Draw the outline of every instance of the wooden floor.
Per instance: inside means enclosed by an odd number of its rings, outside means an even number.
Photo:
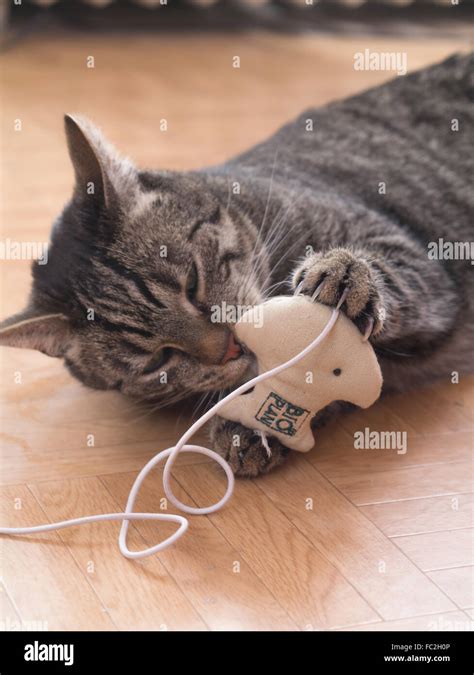
[[[194,518],[186,537],[162,554],[138,563],[123,559],[117,549],[118,524],[103,523],[22,540],[2,539],[1,629],[19,625],[49,629],[132,629],[241,630],[397,629],[467,630],[473,617],[472,576],[472,382],[445,383],[416,394],[388,399],[343,419],[319,433],[314,451],[296,457],[283,469],[261,480],[238,481],[233,502],[214,516]],[[126,154],[142,165],[183,168],[217,162],[263,138],[304,107],[347,95],[388,78],[388,73],[353,71],[353,53],[364,49],[407,50],[410,69],[439,59],[464,46],[462,42],[304,36],[297,38],[261,34],[211,36],[34,37],[3,54],[2,173],[2,237],[25,241],[43,241],[73,182],[62,133],[62,113],[78,111],[91,116]],[[88,391],[70,378],[60,363],[33,352],[4,349],[1,353],[1,524],[18,526],[122,508],[136,472],[159,449],[173,444],[189,422],[183,407],[151,416],[117,394]],[[223,491],[224,478],[212,464],[187,456],[175,470],[178,494],[190,503],[209,504]],[[22,308],[29,283],[29,262],[2,261],[2,316]],[[392,450],[353,450],[353,431],[365,428],[408,432],[408,452],[401,455]],[[162,494],[159,470],[147,482],[136,506],[143,511],[159,510]],[[168,529],[144,522],[132,527],[132,542],[137,547],[151,544]],[[233,55],[241,56],[241,69],[231,68]],[[159,119],[168,119],[168,132],[159,132]],[[94,56],[95,69],[86,68],[86,57]],[[22,120],[22,131],[14,131],[14,120]]]

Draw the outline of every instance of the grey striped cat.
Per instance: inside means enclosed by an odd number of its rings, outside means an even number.
[[[457,244],[460,252],[472,239],[473,190],[474,56],[458,56],[349,99],[305,112],[268,140],[220,166],[192,172],[142,171],[120,157],[89,121],[66,115],[66,137],[75,174],[74,193],[52,228],[48,265],[33,264],[33,286],[26,310],[1,323],[0,342],[5,345],[37,349],[51,356],[62,358],[70,372],[89,387],[117,390],[153,405],[165,405],[196,393],[223,391],[250,377],[255,359],[233,338],[232,321],[211,321],[214,308],[249,306],[273,294],[299,292],[311,295],[319,288],[318,300],[334,306],[345,287],[349,290],[343,309],[370,338],[381,363],[386,391],[399,391],[457,371],[460,375],[472,369],[473,306],[474,298],[471,261],[432,253],[440,240]],[[210,429],[214,447],[228,459],[238,475],[254,476],[282,463],[289,451],[272,438],[270,457],[253,431],[217,418]]]

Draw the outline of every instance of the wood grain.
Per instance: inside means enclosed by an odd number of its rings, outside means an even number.
[[[367,475],[354,475],[346,474],[342,477],[333,478],[333,483],[352,501],[356,504],[361,505],[408,499],[415,499],[436,496],[446,496],[469,492],[472,490],[471,462],[454,462],[428,466],[416,467],[390,471],[374,472]]]
[[[332,446],[327,430],[321,430],[316,436],[316,447],[309,453],[308,458],[312,464],[329,478],[333,479],[343,478],[348,475],[362,477],[372,473],[416,467],[422,467],[434,464],[443,464],[447,462],[468,461],[472,453],[472,432],[449,433],[436,436],[413,436],[407,435],[407,450],[405,454],[397,452],[397,449],[354,449],[354,435],[336,435],[336,443]],[[370,430],[391,431],[404,431],[403,427],[385,426],[382,419],[377,427],[366,425]],[[324,446],[320,444],[322,431],[324,431]],[[358,426],[357,431],[363,431],[365,427]],[[375,415],[380,408],[376,406]],[[336,456],[339,461],[335,462]],[[391,403],[388,398],[387,403]]]
[[[442,550],[456,537],[456,528],[469,526],[472,485],[468,452],[472,450],[473,379],[453,385],[444,381],[422,393],[391,397],[317,432],[315,450],[265,479],[251,484],[239,481],[232,503],[211,518],[193,518],[187,535],[175,548],[144,562],[122,560],[115,543],[119,524],[104,524],[21,539],[1,538],[1,570],[5,591],[0,592],[0,622],[13,618],[35,628],[94,630],[167,628],[257,630],[288,630],[351,627],[362,630],[466,629],[471,609],[455,610],[466,602],[461,567],[425,574],[417,565],[431,569],[464,561],[458,541],[450,555]],[[30,36],[2,53],[0,144],[3,186],[0,201],[1,237],[22,241],[46,241],[53,221],[71,194],[73,175],[65,146],[62,117],[65,112],[79,112],[92,118],[120,150],[142,167],[186,169],[216,164],[260,141],[304,109],[355,93],[390,78],[389,72],[353,70],[353,55],[364,49],[405,51],[412,70],[469,47],[467,39],[420,40],[367,36],[280,35],[261,33],[145,35],[55,32]],[[137,471],[158,450],[173,444],[189,423],[189,404],[151,414],[116,393],[87,390],[70,377],[60,362],[30,351],[0,350],[0,416],[2,524],[20,525],[116,508],[124,504],[126,493]],[[222,478],[214,467],[186,454],[176,469],[178,494],[209,504],[222,489]],[[1,260],[0,291],[2,318],[23,308],[30,288],[30,261]],[[353,431],[366,428],[407,430],[407,455],[354,452]],[[140,523],[130,530],[136,546],[151,544],[166,528]],[[139,505],[155,509],[161,496],[158,471],[145,486]],[[314,499],[314,512],[303,509],[309,495]],[[241,56],[241,69],[231,68],[234,54]],[[95,57],[95,69],[85,68],[88,55]],[[430,540],[405,537],[434,532]],[[457,513],[449,509],[453,498],[460,500]],[[160,132],[159,120],[168,120],[168,131]],[[13,130],[17,118],[23,123],[21,133]],[[22,509],[13,508],[19,497]]]
[[[464,612],[458,611],[454,612],[440,613],[397,620],[366,624],[349,627],[343,630],[366,631],[404,631],[408,632],[415,631],[473,631],[474,624]]]
[[[119,552],[117,543],[119,524],[114,522],[92,524],[60,531],[59,535],[65,547],[73,557],[79,569],[103,604],[116,627],[122,630],[203,630],[207,627],[160,561],[159,556],[154,556],[139,562],[127,560]],[[51,521],[69,519],[85,514],[104,513],[116,511],[118,506],[98,478],[82,478],[68,481],[44,482],[32,486],[33,491]],[[130,528],[130,545],[132,549],[144,548],[144,541],[135,528]]]
[[[474,607],[474,568],[471,566],[434,571],[427,574],[456,604],[459,608],[468,609]]]
[[[298,630],[297,626],[271,593],[267,586],[241,558],[240,554],[207,518],[191,518],[190,528],[179,544],[161,553],[160,558],[164,566],[212,630]],[[136,510],[156,512],[160,510],[162,494],[162,471],[154,471],[146,481],[137,501]],[[123,506],[136,474],[129,473],[104,476],[101,480],[119,504]],[[135,525],[148,546],[156,543],[158,535],[162,537],[169,532],[144,521]],[[175,493],[179,499],[190,504],[194,503],[179,484],[175,484]]]
[[[445,568],[472,565],[473,561],[474,542],[473,537],[474,531],[473,527],[460,530],[448,531],[398,537],[393,540],[420,568],[426,571]]]
[[[396,536],[465,528],[473,526],[474,508],[474,494],[456,494],[448,496],[405,500],[368,505],[361,507],[361,511],[370,519],[388,536]]]
[[[3,583],[0,583],[0,631],[16,630],[11,627],[21,626],[21,618],[18,612],[14,606],[9,596]]]
[[[251,481],[239,481],[236,492],[239,508],[228,507],[208,517],[239,553],[239,559],[246,560],[301,629],[319,629],[340,626],[357,621],[361,622],[375,618],[376,614],[337,569],[309,542]],[[215,472],[199,471],[199,467],[183,466],[176,469],[177,480],[199,505],[215,501],[222,490],[222,484]]]
[[[22,619],[28,622],[37,621],[47,625],[47,630],[87,630],[93,625],[96,630],[112,630],[116,627],[107,612],[107,608],[101,602],[56,533],[50,533],[19,539],[2,537],[1,543],[2,578],[9,595]],[[2,525],[15,527],[37,525],[48,521],[35,498],[26,486],[1,487],[0,514]]]
[[[388,539],[324,478],[308,465],[304,458],[299,455],[290,466],[286,467],[284,481],[278,478],[278,474],[270,475],[260,481],[259,486],[317,549],[350,581],[378,612],[386,620],[401,618],[415,614],[454,609],[453,605],[432,584]]]

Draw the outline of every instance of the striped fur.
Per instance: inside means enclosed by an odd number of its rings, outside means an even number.
[[[218,167],[196,172],[140,171],[119,156],[88,121],[67,117],[66,127],[70,152],[77,176],[74,194],[53,229],[48,265],[35,265],[32,295],[27,311],[4,322],[0,335],[2,344],[34,347],[63,359],[70,372],[90,387],[117,388],[135,398],[162,405],[198,392],[215,392],[232,386],[249,376],[255,364],[249,353],[223,363],[229,341],[229,325],[209,321],[213,305],[250,305],[271,294],[299,291],[310,294],[324,282],[318,299],[332,305],[346,286],[350,289],[344,309],[363,331],[369,330],[382,365],[386,390],[401,390],[456,371],[462,374],[472,369],[473,303],[474,293],[470,260],[429,260],[426,246],[439,237],[459,241],[471,241],[474,197],[469,181],[472,177],[473,105],[473,56],[459,56],[350,99],[304,113],[264,143]],[[254,475],[280,464],[288,452],[274,440],[270,459],[256,436],[235,424],[216,419],[213,429],[214,443],[227,457],[238,474]],[[191,298],[187,289],[196,272],[198,282]],[[454,117],[460,121],[459,132],[450,128]],[[239,447],[232,443],[236,433],[243,441]],[[96,188],[91,196],[86,190],[91,181]],[[164,346],[167,360],[160,366]],[[314,131],[306,130],[311,119]]]

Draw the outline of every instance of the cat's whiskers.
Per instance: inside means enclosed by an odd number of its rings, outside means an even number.
[[[283,281],[277,282],[273,284],[265,289],[264,290],[264,300],[268,299],[272,295],[272,291],[281,286],[287,285],[288,287],[291,283],[287,280]]]
[[[278,240],[280,232],[283,228],[286,222],[286,217],[289,211],[296,202],[298,200],[295,200],[288,205],[283,214],[284,205],[282,204],[275,215],[272,224],[267,232],[263,243],[265,252],[270,255],[278,244]]]
[[[279,266],[292,252],[296,247],[300,246],[301,242],[301,238],[305,236],[303,233],[290,247],[289,249],[285,251],[275,264],[273,266],[271,272],[267,276],[264,281],[263,286],[263,292],[265,292],[265,285],[271,278]]]
[[[141,403],[143,403],[143,409],[142,414],[138,415],[127,421],[127,423],[136,424],[146,419],[152,415],[155,411],[150,403],[145,400]]]
[[[267,235],[265,239],[265,253],[270,259],[274,251],[281,246],[293,231],[298,224],[298,220],[295,221],[282,238],[280,238],[280,233],[288,220],[288,216],[291,210],[305,195],[308,191],[304,191],[287,206],[285,211],[279,219],[279,216],[283,207],[281,207],[276,215]],[[294,247],[300,244],[300,239],[299,237],[289,250],[285,251],[275,265],[274,264],[261,284],[262,293],[267,294],[268,290],[265,287],[266,283],[272,276],[279,265]]]
[[[208,406],[212,400],[213,396],[214,396],[218,393],[214,391],[209,391],[203,393],[199,398],[197,403],[194,407],[191,414],[192,419],[196,418],[201,412],[204,413],[207,409]]]
[[[137,405],[142,404],[145,408],[144,414],[134,419],[133,422],[140,421],[153,414],[163,408],[171,405],[197,392],[188,387],[171,394],[156,402],[151,401],[145,397],[135,399]]]
[[[293,209],[300,200],[307,195],[308,191],[304,190],[286,206],[285,211],[280,218],[280,215],[284,207],[283,203],[280,207],[277,213],[264,241],[266,250],[271,255],[276,248],[280,245],[284,239],[280,239],[280,233],[287,221],[288,215],[291,209]],[[294,226],[292,226],[291,231]]]
[[[199,397],[191,412],[191,417],[193,418],[200,409],[204,402],[207,396],[206,392],[199,396]]]
[[[257,236],[255,244],[252,253],[251,261],[257,261],[257,265],[254,265],[255,272],[259,272],[264,261],[263,258],[268,259],[272,244],[272,241],[276,239],[275,225],[283,209],[283,205],[281,205],[276,214],[270,227],[265,233],[263,230],[263,221]],[[258,252],[256,253],[256,248],[258,242],[260,244]],[[264,232],[264,236],[262,240],[261,236],[262,232]]]
[[[293,223],[283,236],[283,237],[280,236],[280,232],[286,223],[291,209],[293,209],[300,200],[307,195],[307,191],[304,191],[289,204],[275,231],[270,247],[270,254],[272,255],[279,247],[281,248],[285,241],[299,224],[299,220],[295,219]]]
[[[258,286],[258,279],[264,265],[269,263],[271,256],[273,242],[277,241],[278,232],[280,228],[284,224],[286,211],[276,228],[275,225],[283,209],[283,204],[275,216],[271,226],[265,234],[263,240],[261,237],[262,230],[259,230],[256,239],[251,256],[250,263],[251,268],[250,273],[241,291],[240,296],[244,300],[248,294],[248,291],[251,286]],[[258,242],[260,245],[257,253],[256,251]],[[291,208],[292,204],[287,207],[287,211]],[[263,284],[259,285],[263,288]]]
[[[289,213],[296,205],[308,192],[304,191],[288,204],[283,214],[282,215],[283,205],[280,208],[275,216],[272,225],[269,229],[264,241],[266,252],[270,257],[277,248],[281,245],[297,224],[297,220],[286,233],[282,239],[280,235],[288,219]]]
[[[267,197],[266,204],[263,217],[262,222],[258,231],[259,233],[263,231],[265,223],[271,196],[272,190],[273,185],[274,175],[278,153],[278,148],[275,152],[270,179],[269,185],[269,189]]]
[[[272,192],[275,168],[278,154],[278,150],[276,150],[274,156],[267,197],[264,212],[260,226],[257,230],[257,234],[252,251],[250,255],[250,261],[255,277],[257,277],[260,270],[260,268],[264,261],[259,257],[266,253],[266,242],[268,234],[264,232],[264,228],[268,212]],[[257,258],[259,264],[255,265],[253,264]],[[266,235],[262,241],[262,232]],[[250,282],[250,278],[246,284],[247,288]],[[246,293],[243,293],[242,296],[245,297]],[[255,253],[258,247],[258,254]],[[268,256],[266,256],[266,260],[268,260]]]

